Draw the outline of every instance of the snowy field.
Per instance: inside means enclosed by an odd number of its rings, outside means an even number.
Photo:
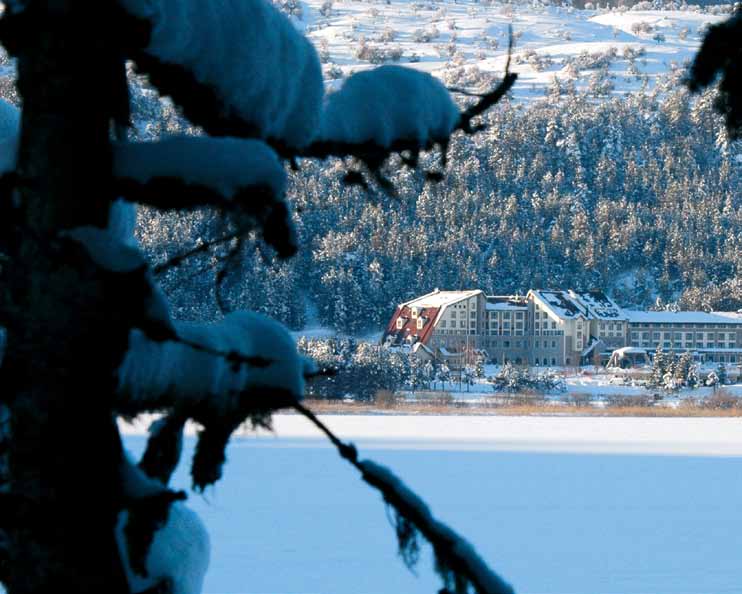
[[[536,418],[530,417],[387,417],[327,416],[324,420],[342,436],[354,439],[364,454],[391,467],[428,500],[436,514],[471,539],[483,555],[522,594],[742,594],[742,427],[737,419]],[[299,416],[277,415],[275,435],[244,435],[230,443],[225,479],[203,497],[191,494],[190,503],[208,524],[213,544],[212,563],[203,592],[210,594],[284,593],[366,594],[436,592],[438,588],[426,548],[416,576],[406,570],[396,555],[395,541],[381,502]],[[127,426],[126,446],[137,455],[144,447],[143,425]],[[175,480],[180,487],[188,486],[187,465],[181,465]],[[195,440],[188,438],[184,461],[190,458]]]
[[[703,386],[695,388],[683,388],[675,392],[664,392],[658,388],[646,387],[644,383],[649,374],[649,370],[639,370],[634,378],[624,372],[613,372],[602,369],[596,373],[591,367],[585,372],[580,372],[572,368],[551,368],[531,367],[530,372],[535,374],[552,373],[564,380],[564,390],[551,392],[545,395],[548,400],[557,403],[569,398],[581,395],[590,396],[599,403],[603,399],[610,397],[643,397],[662,394],[661,405],[676,406],[683,400],[689,398],[699,399],[712,397],[715,392],[712,386]],[[485,378],[473,378],[473,384],[467,385],[465,381],[459,381],[455,374],[452,381],[431,383],[434,394],[439,397],[441,392],[446,392],[456,399],[475,402],[506,395],[506,392],[495,392],[487,378],[495,376],[502,368],[498,366],[484,365]],[[737,379],[739,372],[738,366],[730,366],[729,370],[734,382],[717,387],[730,396],[742,397],[742,381]],[[413,400],[426,398],[426,392],[421,390],[415,393],[405,392],[406,397]],[[701,372],[708,373],[713,367],[704,367]]]
[[[592,75],[605,63],[614,88],[612,94],[653,88],[657,76],[677,67],[693,57],[707,25],[719,22],[723,17],[694,10],[672,11],[581,10],[541,6],[537,3],[509,4],[479,2],[475,0],[439,1],[435,2],[396,0],[370,2],[311,0],[302,3],[293,20],[317,46],[324,61],[325,78],[329,81],[373,66],[372,60],[397,55],[399,63],[430,72],[458,86],[467,82],[454,73],[462,66],[475,66],[482,71],[501,75],[505,65],[508,41],[508,26],[512,25],[516,40],[513,69],[520,77],[512,95],[519,100],[539,99],[556,76],[564,83],[572,79],[579,90],[587,88]],[[613,52],[612,58],[600,58]]]

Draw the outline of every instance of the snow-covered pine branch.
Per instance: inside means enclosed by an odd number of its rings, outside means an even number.
[[[181,502],[185,494],[168,490],[162,483],[145,473],[124,454],[120,468],[125,500],[125,508],[119,515],[116,527],[116,539],[130,589],[134,592],[164,591],[173,594],[200,594],[210,555],[210,539],[205,527],[198,516]]]
[[[215,206],[221,210],[250,217],[263,234],[263,239],[274,248],[280,257],[290,257],[297,249],[295,233],[288,208],[284,200],[286,185],[286,172],[276,153],[264,141],[224,137],[216,138],[183,136],[166,139],[158,142],[122,143],[114,145],[114,173],[117,191],[129,200],[164,209],[184,210],[207,205]]]
[[[435,143],[446,142],[458,123],[460,114],[458,109],[445,86],[436,78],[427,73],[395,65],[386,65],[374,69],[360,72],[349,77],[338,91],[329,95],[322,113],[321,131],[318,141],[349,145],[360,145],[371,143],[388,150],[397,142],[408,141],[423,149]]]
[[[220,478],[225,448],[233,431],[248,418],[253,424],[268,425],[272,411],[291,406],[303,397],[305,378],[317,371],[312,361],[298,353],[293,338],[283,325],[260,314],[251,312],[232,312],[218,323],[176,323],[177,339],[166,341],[152,340],[139,330],[131,330],[128,351],[118,373],[119,380],[117,409],[122,413],[132,415],[146,411],[171,409],[184,418],[191,418],[203,425],[192,467],[194,486],[202,489]]]
[[[687,83],[691,91],[698,92],[712,84],[720,74],[719,94],[716,103],[717,110],[725,116],[727,130],[731,139],[742,138],[742,69],[739,65],[742,61],[742,45],[739,41],[742,34],[742,8],[738,6],[736,13],[726,21],[710,27],[704,38],[701,48],[696,55],[691,66]]]
[[[384,500],[393,510],[400,556],[411,570],[419,558],[419,536],[424,537],[433,547],[436,562],[435,567],[444,584],[441,593],[456,594],[467,594],[472,586],[478,594],[514,594],[514,589],[490,568],[468,541],[445,524],[435,518],[426,503],[389,469],[370,460],[359,460],[356,447],[352,444],[343,442],[313,413],[298,402],[294,407],[324,433],[335,446],[341,456],[361,472],[363,480],[380,492]]]
[[[446,166],[447,148],[452,134],[457,130],[472,134],[482,130],[483,126],[473,126],[473,120],[497,103],[515,83],[517,75],[506,71],[504,78],[493,90],[480,96],[477,102],[462,112],[458,109],[446,87],[430,74],[396,65],[386,65],[350,76],[338,91],[328,96],[322,114],[321,130],[317,139],[302,151],[302,156],[317,158],[338,157],[355,157],[365,164],[386,191],[394,192],[392,184],[381,174],[380,169],[392,154],[400,153],[406,164],[416,168],[420,151],[440,147],[442,166]],[[438,181],[443,175],[439,172],[432,172],[427,176]]]
[[[85,250],[92,261],[122,289],[121,315],[126,317],[130,326],[138,328],[153,340],[162,340],[175,336],[175,329],[169,314],[169,308],[164,294],[154,279],[144,255],[133,240],[133,233],[135,222],[134,206],[118,199],[109,209],[109,226],[104,229],[91,226],[79,227],[60,233],[60,237],[80,244]]]
[[[190,120],[212,135],[231,135],[262,138],[292,149],[301,148],[310,142],[318,127],[324,90],[320,62],[313,45],[295,29],[290,20],[267,0],[216,1],[188,0],[119,0],[120,5],[131,15],[148,23],[150,28],[148,45],[132,55],[139,71],[145,73],[162,94],[171,96]]]

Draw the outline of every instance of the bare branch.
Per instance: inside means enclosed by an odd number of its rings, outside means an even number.
[[[513,594],[512,587],[491,570],[466,540],[446,525],[433,517],[427,505],[397,477],[389,470],[369,460],[359,460],[356,447],[339,439],[311,410],[297,402],[292,407],[313,423],[335,446],[341,456],[361,472],[362,479],[381,493],[386,503],[393,508],[395,515],[395,527],[400,547],[400,554],[410,570],[417,561],[419,546],[416,538],[419,532],[433,547],[436,560],[436,569],[444,583],[444,591],[465,594],[471,584],[479,594]]]

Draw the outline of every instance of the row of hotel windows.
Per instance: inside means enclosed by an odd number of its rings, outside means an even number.
[[[656,328],[669,327],[678,329],[689,328],[712,328],[732,330],[737,329],[739,325],[719,323],[715,324],[709,323],[684,323],[680,322],[656,323],[642,323],[630,322],[629,325],[631,329],[640,328]]]
[[[473,322],[470,328],[467,331],[462,323],[462,328],[456,329],[446,329],[444,328],[436,330],[437,333],[444,335],[448,335],[465,334],[481,336],[524,336],[526,333],[521,329],[509,329],[493,330],[478,332],[477,331]]]
[[[736,349],[736,343],[730,343],[696,342],[695,344],[690,342],[678,343],[680,342],[673,343],[669,341],[663,341],[662,344],[663,349],[677,348],[692,349],[692,348],[699,349],[722,349],[726,348],[731,349]],[[659,340],[650,342],[646,341],[631,341],[631,347],[657,348],[660,344]]]
[[[542,365],[547,366],[549,365],[556,366],[557,364],[556,358],[547,359],[546,357],[542,359],[536,358],[534,363],[537,367]],[[517,365],[521,365],[523,362],[520,357],[514,358],[504,357],[502,361],[504,365],[505,364],[509,363]],[[496,356],[491,359],[492,363],[496,365],[500,362]],[[567,359],[566,364],[569,365],[570,363],[570,359]]]
[[[728,332],[730,333],[720,332],[717,333],[713,332],[659,332],[656,331],[651,333],[653,341],[662,339],[679,341],[683,340],[690,341],[694,341],[694,333],[696,341],[704,340],[704,335],[706,340],[713,340],[717,339],[723,341],[727,335],[727,340],[732,341],[736,341],[736,332]],[[645,331],[641,332],[632,331],[631,336],[632,340],[649,340],[650,332]]]
[[[497,340],[485,339],[482,343],[483,348],[525,349],[529,349],[530,345],[528,341],[514,340]],[[550,350],[558,348],[558,340],[536,340],[534,343],[534,348]]]

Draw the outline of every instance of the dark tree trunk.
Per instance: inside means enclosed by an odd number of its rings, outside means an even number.
[[[129,332],[120,308],[121,295],[113,295],[110,276],[97,268],[80,245],[63,238],[59,232],[82,225],[106,226],[111,198],[111,169],[110,130],[113,105],[111,74],[121,65],[116,60],[108,0],[42,0],[29,2],[23,14],[12,18],[13,50],[18,59],[18,84],[23,103],[22,134],[13,208],[8,195],[3,196],[2,212],[9,235],[4,238],[9,263],[3,272],[0,323],[8,328],[7,353],[3,365],[0,395],[10,408],[9,489],[15,512],[3,527],[11,538],[3,578],[9,594],[47,592],[103,593],[128,591],[112,531],[121,505],[118,472],[122,446],[111,410],[117,370]]]

